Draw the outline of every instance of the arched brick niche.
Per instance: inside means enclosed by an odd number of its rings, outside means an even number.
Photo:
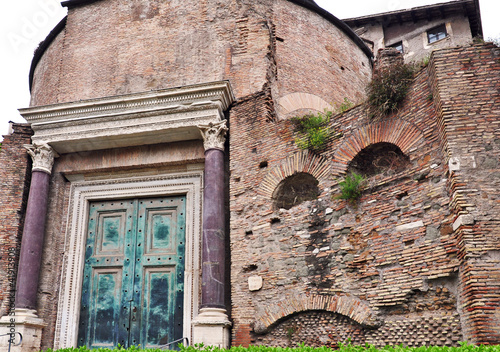
[[[409,157],[403,153],[397,145],[391,143],[381,142],[379,143],[372,144],[360,151],[350,162],[348,168],[348,172],[355,172],[368,177],[381,174],[388,176],[402,171],[409,165]]]
[[[346,316],[322,310],[312,310],[301,312],[283,319],[273,326],[264,334],[255,336],[255,343],[260,345],[286,347],[296,347],[298,344],[303,343],[308,346],[320,347],[323,346],[337,349],[339,342],[346,343],[349,339],[353,345],[363,345],[366,341],[366,335],[367,329]]]
[[[297,173],[286,178],[278,185],[273,194],[273,200],[275,208],[279,209],[282,208],[287,210],[305,201],[316,199],[320,193],[318,182],[315,177],[308,173]]]
[[[286,178],[303,173],[308,174],[315,178],[319,183],[327,178],[330,172],[330,166],[328,160],[325,158],[305,150],[294,154],[291,156],[285,159],[277,166],[271,169],[264,178],[258,191],[259,194],[269,198],[272,198],[278,187]]]
[[[299,296],[288,297],[281,301],[268,306],[257,314],[254,324],[254,331],[259,334],[266,333],[270,328],[286,318],[297,314],[301,312],[314,311],[322,311],[339,314],[349,318],[364,327],[373,328],[380,326],[380,321],[374,312],[364,303],[360,300],[354,297],[345,295],[326,296],[326,295],[303,295]]]
[[[414,125],[402,119],[390,119],[366,125],[356,130],[344,140],[337,150],[332,159],[332,172],[337,175],[345,174],[351,161],[363,150],[368,147],[380,143],[389,143],[398,147],[402,154],[407,155],[417,146],[423,137],[423,133]]]
[[[294,111],[307,109],[310,110],[315,110],[321,112],[325,110],[332,110],[333,106],[318,96],[313,94],[298,92],[296,93],[292,93],[279,98],[278,105],[278,111],[282,117],[283,117]]]

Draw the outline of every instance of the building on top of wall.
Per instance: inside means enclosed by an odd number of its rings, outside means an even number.
[[[478,0],[455,0],[452,1],[395,11],[347,19],[344,20],[371,48],[375,53],[382,48],[393,47],[402,52],[406,61],[418,62],[429,56],[431,52],[438,49],[471,44],[475,38],[483,38],[480,9]]]
[[[69,13],[36,52],[30,72],[31,106],[19,110],[30,126],[15,123],[0,152],[1,190],[0,333],[22,333],[24,342],[10,351],[37,352],[41,349],[86,346],[93,348],[137,345],[155,347],[184,342],[223,346],[248,344],[334,346],[348,339],[357,344],[456,345],[461,341],[491,344],[500,342],[500,208],[499,48],[491,44],[448,48],[434,51],[427,66],[414,74],[408,94],[393,113],[376,117],[363,103],[371,76],[383,73],[393,59],[402,61],[394,49],[380,52],[374,71],[371,49],[346,25],[308,0],[74,0],[65,2]],[[307,146],[294,118],[321,113],[331,110],[323,146]],[[354,170],[367,179],[357,201],[341,199],[341,181]],[[360,103],[339,113],[332,113],[346,99]]]

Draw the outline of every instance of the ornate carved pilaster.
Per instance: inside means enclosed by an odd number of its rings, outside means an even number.
[[[202,125],[198,126],[201,132],[204,142],[204,146],[205,150],[214,149],[224,150],[225,137],[228,130],[227,125],[227,120],[223,120],[216,123],[211,123],[208,125]]]
[[[47,173],[50,175],[54,163],[54,159],[59,156],[48,144],[44,143],[40,143],[38,144],[34,143],[31,145],[24,145],[32,159],[33,163],[32,171],[42,171]]]

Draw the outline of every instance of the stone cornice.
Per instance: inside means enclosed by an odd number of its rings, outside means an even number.
[[[223,118],[225,112],[234,100],[229,81],[221,81],[189,86],[81,101],[20,109],[21,115],[30,123],[35,133],[32,141],[43,141],[50,144],[58,153],[63,153],[168,142],[202,138],[197,126],[220,122]]]

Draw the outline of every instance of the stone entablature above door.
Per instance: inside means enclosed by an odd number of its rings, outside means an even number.
[[[66,103],[20,109],[21,114],[30,124],[35,133],[32,142],[49,143],[59,154],[114,148],[202,139],[198,126],[218,123],[224,119],[224,113],[232,103],[234,99],[229,81],[220,81],[182,87]]]

